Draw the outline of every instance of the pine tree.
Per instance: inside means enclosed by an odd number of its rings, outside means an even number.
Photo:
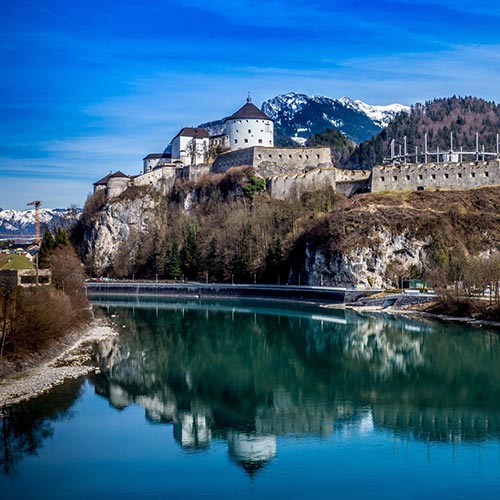
[[[52,234],[49,230],[46,230],[42,239],[38,253],[38,262],[40,268],[47,268],[49,265],[48,261],[49,257],[53,250],[57,247],[56,242]]]
[[[67,234],[66,230],[60,228],[56,231],[55,238],[55,246],[59,248],[67,247],[71,245],[68,234]]]
[[[169,263],[169,273],[171,278],[175,279],[179,279],[182,277],[181,262],[177,242],[174,240],[171,247]]]
[[[195,223],[189,223],[188,229],[184,245],[181,251],[181,266],[185,276],[189,279],[196,279],[198,276],[200,258],[197,243],[197,229]]]

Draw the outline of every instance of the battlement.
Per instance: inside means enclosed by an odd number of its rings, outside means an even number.
[[[406,190],[445,189],[467,189],[500,184],[500,160],[485,161],[454,163],[430,163],[408,164],[392,164],[375,166],[372,171],[371,182],[371,192]]]

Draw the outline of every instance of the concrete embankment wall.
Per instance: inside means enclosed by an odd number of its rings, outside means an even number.
[[[309,301],[316,301],[328,303],[338,303],[351,302],[361,297],[368,296],[378,291],[349,290],[338,288],[298,286],[246,285],[198,284],[193,283],[183,284],[160,283],[124,282],[87,282],[87,291],[89,295],[117,294],[132,295],[144,295],[200,297],[219,297],[275,299]]]

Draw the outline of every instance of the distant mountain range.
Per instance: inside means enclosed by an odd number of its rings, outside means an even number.
[[[304,145],[307,139],[315,134],[323,132],[327,129],[339,130],[349,139],[358,144],[368,140],[385,128],[400,112],[410,112],[410,107],[399,104],[393,104],[385,106],[372,105],[345,97],[337,99],[321,96],[310,96],[292,92],[274,97],[264,102],[261,109],[275,121],[275,146],[287,146],[295,144]],[[225,132],[224,119],[199,124],[199,126],[208,129],[211,134],[219,134]]]
[[[32,239],[35,235],[35,210],[25,210],[19,211],[11,209],[3,210],[0,207],[0,240],[11,239],[18,241]],[[46,228],[67,227],[76,221],[80,215],[80,211],[72,209],[56,209],[42,208],[40,211],[40,223],[42,235]]]
[[[275,125],[282,133],[300,143],[314,134],[323,132],[327,129],[334,129],[338,130],[355,143],[361,143],[369,139],[378,133],[392,121],[398,113],[409,112],[410,108],[399,104],[393,104],[386,106],[373,106],[360,101],[344,97],[337,99],[321,96],[310,96],[294,93],[288,93],[265,101],[262,106],[262,110],[269,116],[275,120]]]

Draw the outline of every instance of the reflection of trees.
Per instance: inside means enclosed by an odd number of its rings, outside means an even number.
[[[180,441],[206,444],[211,432],[225,435],[229,430],[266,436],[290,433],[327,434],[335,427],[353,419],[360,422],[366,417],[367,408],[372,408],[374,425],[412,434],[421,439],[445,439],[447,428],[462,439],[479,439],[488,435],[500,436],[499,406],[500,396],[500,343],[498,337],[458,327],[382,317],[366,317],[351,313],[335,313],[331,319],[324,315],[317,321],[309,313],[290,315],[223,312],[205,307],[166,312],[152,309],[118,309],[120,324],[128,324],[127,334],[104,355],[110,362],[96,389],[118,407],[135,402],[145,407],[149,420],[179,423],[192,422],[176,431]],[[470,421],[457,431],[454,418]],[[469,425],[480,430],[474,433],[467,431]]]
[[[34,455],[42,447],[45,440],[53,436],[53,422],[69,416],[71,408],[80,395],[82,382],[80,381],[72,380],[33,400],[28,401],[15,406],[4,408],[1,420],[1,442],[2,454],[0,462],[3,474],[12,475],[16,473],[16,467],[19,461],[26,455]]]

